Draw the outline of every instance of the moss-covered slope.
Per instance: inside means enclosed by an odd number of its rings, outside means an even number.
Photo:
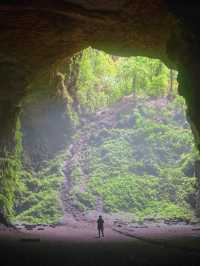
[[[195,178],[194,179],[193,165],[196,154],[193,142],[191,131],[186,120],[184,106],[181,98],[177,98],[174,102],[170,102],[165,98],[160,98],[155,100],[151,99],[146,100],[142,99],[138,100],[136,105],[133,100],[126,100],[118,104],[117,108],[108,109],[104,114],[104,118],[96,120],[95,129],[91,127],[86,126],[85,130],[85,134],[89,136],[86,146],[82,152],[72,164],[71,177],[74,185],[70,193],[74,198],[74,203],[82,210],[101,210],[109,213],[114,212],[130,212],[137,220],[145,217],[158,218],[185,218],[189,219],[192,217],[191,204],[193,199]],[[84,182],[80,181],[85,178]]]

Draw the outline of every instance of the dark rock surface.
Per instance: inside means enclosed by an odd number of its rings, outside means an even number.
[[[140,0],[130,1],[122,0],[116,1],[102,0],[88,1],[84,0],[48,1],[27,1],[18,0],[14,1],[0,1],[0,25],[1,29],[0,40],[0,119],[1,123],[0,138],[0,152],[1,158],[5,158],[9,152],[13,152],[15,144],[14,135],[17,117],[21,108],[21,102],[25,96],[29,95],[31,90],[42,90],[42,86],[38,86],[38,81],[44,84],[49,81],[49,76],[55,78],[55,73],[62,70],[73,54],[90,45],[96,48],[118,55],[137,55],[154,57],[162,59],[167,65],[177,69],[179,73],[179,93],[185,97],[188,108],[188,116],[197,144],[200,150],[200,113],[199,109],[200,101],[200,94],[199,85],[200,81],[199,68],[200,60],[198,24],[200,15],[200,10],[198,2],[194,1],[189,2],[168,0]]]
[[[180,93],[185,97],[188,105],[188,112],[192,127],[198,143],[200,128],[198,108],[200,99],[198,92],[199,76],[198,72],[199,52],[199,38],[197,33],[198,9],[199,5],[193,1],[186,5],[181,1],[163,0],[111,1],[89,1],[83,0],[69,1],[18,1],[4,1],[0,5],[0,23],[1,27],[0,44],[0,78],[1,84],[0,95],[1,103],[0,118],[4,123],[5,132],[0,132],[1,145],[7,145],[5,139],[14,126],[15,121],[14,117],[18,111],[19,102],[25,95],[29,94],[30,88],[36,90],[42,90],[41,86],[35,85],[37,80],[49,81],[48,74],[53,73],[63,68],[63,59],[65,63],[74,53],[89,45],[119,55],[140,55],[160,58],[169,65],[179,69]],[[8,140],[11,144],[12,135]]]

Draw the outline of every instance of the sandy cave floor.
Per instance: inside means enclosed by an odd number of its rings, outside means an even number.
[[[179,224],[171,225],[155,224],[139,225],[135,224],[127,226],[119,225],[114,226],[109,225],[105,226],[105,237],[98,239],[95,222],[80,222],[75,221],[59,225],[40,225],[34,226],[22,225],[18,226],[18,231],[0,226],[0,246],[2,266],[7,265],[42,265],[54,265],[58,266],[65,265],[155,265],[200,265],[200,225],[187,225]]]

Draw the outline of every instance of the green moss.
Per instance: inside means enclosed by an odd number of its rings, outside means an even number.
[[[5,157],[0,159],[0,207],[4,210],[6,217],[7,215],[10,219],[14,215],[14,211],[13,210],[15,195],[16,191],[21,189],[20,186],[20,179],[23,172],[22,164],[21,160],[23,148],[22,147],[22,137],[20,120],[18,117],[16,124],[15,137],[15,141],[16,145],[14,151],[11,153],[7,153],[9,152],[5,151]]]
[[[96,197],[92,194],[88,192],[84,192],[80,193],[80,192],[75,195],[77,199],[77,201],[78,201],[83,205],[81,206],[85,206],[87,207],[83,209],[94,209],[96,205]]]
[[[102,199],[104,211],[109,213],[125,211],[134,215],[135,219],[141,220],[147,217],[161,219],[169,218],[190,219],[194,215],[188,202],[188,196],[195,193],[195,177],[187,175],[186,168],[193,167],[194,161],[197,156],[191,131],[185,124],[184,108],[180,106],[180,103],[170,103],[159,109],[155,106],[149,106],[148,101],[143,100],[142,105],[138,105],[135,109],[125,113],[120,113],[119,119],[121,124],[117,123],[118,127],[110,129],[99,129],[92,135],[87,148],[81,160],[76,163],[80,165],[72,170],[72,175],[76,189],[71,191],[75,201],[80,203],[82,209],[95,209],[97,197]],[[84,193],[80,193],[78,186],[79,179],[76,177],[81,170],[79,169],[81,165],[87,165],[87,171],[90,177]],[[126,121],[137,121],[131,124]]]
[[[14,219],[16,221],[31,223],[55,223],[59,221],[63,214],[62,212],[60,196],[60,189],[64,179],[63,169],[65,157],[66,159],[68,153],[64,152],[57,155],[54,159],[47,162],[42,170],[37,172],[25,172],[23,178],[22,182],[24,185],[24,189],[21,193],[17,195],[17,201],[15,207],[16,211],[16,215]]]

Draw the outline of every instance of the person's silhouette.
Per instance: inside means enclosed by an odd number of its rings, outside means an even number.
[[[99,237],[100,239],[101,233],[104,238],[104,221],[101,215],[100,215],[97,221],[97,226]]]

